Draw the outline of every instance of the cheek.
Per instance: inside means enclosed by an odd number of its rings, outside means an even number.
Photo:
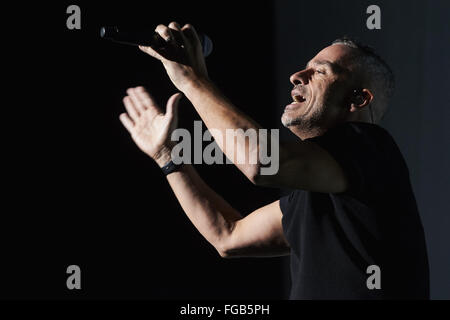
[[[334,91],[331,87],[323,85],[318,88],[318,93],[319,93],[317,97],[318,99],[323,105],[327,105],[332,104],[334,97]]]
[[[324,92],[322,84],[318,84],[311,88],[311,94],[310,99],[307,103],[306,107],[309,109],[316,109],[322,105],[323,105],[324,101]]]
[[[323,87],[323,98],[325,103],[329,105],[341,105],[343,101],[344,95],[344,88],[342,88],[342,85],[337,82],[333,82]]]

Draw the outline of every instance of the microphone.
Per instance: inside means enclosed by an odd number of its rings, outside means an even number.
[[[148,29],[128,29],[120,28],[116,26],[105,26],[100,28],[100,37],[118,43],[136,46],[150,46],[156,48],[165,46],[166,44],[165,40],[157,33]],[[201,43],[202,48],[203,56],[206,57],[210,55],[213,49],[213,45],[211,39],[203,33],[198,33],[198,36]]]

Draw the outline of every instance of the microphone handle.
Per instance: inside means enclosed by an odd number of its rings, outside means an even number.
[[[116,26],[105,26],[100,29],[100,37],[114,42],[128,45],[139,46],[150,46],[154,48],[162,47],[166,45],[165,41],[159,34],[154,31],[147,29],[126,29],[120,28]],[[204,57],[207,57],[212,51],[212,41],[206,35],[202,33],[198,33],[199,38],[201,43]]]

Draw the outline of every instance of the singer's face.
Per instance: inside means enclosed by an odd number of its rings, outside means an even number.
[[[352,48],[344,45],[336,44],[325,48],[316,55],[313,59],[309,61],[305,68],[291,75],[290,80],[294,87],[291,93],[293,101],[291,104],[287,105],[281,119],[283,125],[291,129],[300,130],[311,130],[317,128],[328,128],[339,121],[343,120],[348,115],[347,108],[349,94],[353,88],[352,83],[352,78],[350,70],[344,61],[350,55]]]

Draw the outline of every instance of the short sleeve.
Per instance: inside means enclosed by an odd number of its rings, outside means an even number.
[[[390,165],[385,160],[385,154],[393,149],[390,145],[393,141],[384,129],[376,125],[364,123],[348,122],[328,131],[325,135],[309,139],[308,140],[316,143],[324,149],[336,160],[343,170],[349,182],[349,189],[345,192],[354,195],[362,195],[379,190],[385,186],[383,182],[387,171],[386,167]]]
[[[291,208],[294,195],[294,192],[292,192],[287,195],[280,198],[279,202],[281,213],[282,211],[283,216],[286,215],[289,209],[290,208]]]

